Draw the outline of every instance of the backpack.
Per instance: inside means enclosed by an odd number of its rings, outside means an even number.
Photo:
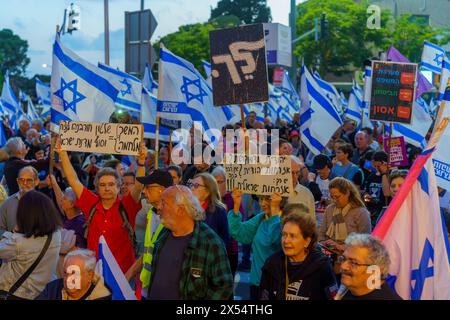
[[[135,233],[129,221],[127,213],[122,203],[123,202],[119,202],[119,206],[118,210],[122,221],[122,227],[126,229],[128,233],[129,238],[132,244],[133,249],[136,254],[137,247],[137,243]],[[88,230],[94,216],[97,210],[96,211],[96,206],[100,201],[99,199],[94,205],[90,211],[88,220],[86,222],[83,226],[83,227],[85,231],[84,236],[87,241],[88,235]]]

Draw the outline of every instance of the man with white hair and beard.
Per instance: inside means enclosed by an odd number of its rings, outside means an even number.
[[[216,233],[202,221],[205,217],[205,213],[198,200],[188,187],[175,185],[166,189],[162,194],[161,202],[158,207],[158,213],[165,228],[161,232],[159,237],[154,247],[148,296],[148,300],[229,300],[233,294],[233,281],[227,254],[224,243]]]
[[[111,291],[105,286],[103,277],[99,274],[95,272],[96,262],[95,252],[85,249],[79,249],[70,252],[65,256],[64,263],[64,277],[48,283],[44,290],[35,300],[111,300],[112,296]]]
[[[368,234],[363,234],[351,233],[345,241],[346,247],[344,253],[338,259],[341,265],[341,287],[336,298],[338,300],[403,300],[394,290],[392,290],[386,282],[386,279],[390,263],[390,260],[388,252],[380,240]],[[372,279],[376,273],[367,269],[372,266],[375,266],[379,271],[380,279]],[[379,285],[377,285],[376,281],[379,281]]]

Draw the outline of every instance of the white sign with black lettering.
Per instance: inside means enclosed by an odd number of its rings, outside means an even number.
[[[226,159],[224,166],[227,175],[226,179],[227,183],[227,190],[231,191],[236,188],[248,194],[263,195],[271,195],[274,193],[281,193],[282,196],[289,196],[293,191],[293,187],[291,171],[291,162],[290,157],[282,156],[260,156],[257,161],[253,161],[247,157],[244,157],[245,161],[238,155],[233,155],[231,162],[228,153]]]
[[[143,126],[140,124],[104,123],[73,121],[60,121],[59,132],[62,150],[73,151],[111,154],[128,155],[138,155],[141,143],[143,140]]]

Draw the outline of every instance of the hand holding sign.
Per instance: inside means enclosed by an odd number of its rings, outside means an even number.
[[[239,213],[239,210],[243,193],[241,190],[235,189],[232,192],[232,197],[234,206],[233,209],[234,213],[237,214]]]

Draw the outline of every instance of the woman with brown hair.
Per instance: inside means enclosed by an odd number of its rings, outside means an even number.
[[[307,209],[302,205],[294,204],[288,206],[283,210],[282,235],[281,241],[282,247],[282,251],[274,254],[267,259],[262,270],[262,274],[260,286],[260,298],[264,300],[331,300],[338,289],[332,267],[331,261],[320,249],[317,245],[318,235],[315,222],[309,214]]]
[[[229,233],[226,206],[221,201],[218,185],[214,177],[208,173],[199,173],[188,184],[193,193],[199,200],[206,214],[205,223],[219,235],[224,242],[225,246],[228,246],[229,238]]]
[[[329,184],[330,195],[334,203],[329,205],[325,211],[321,227],[319,233],[319,241],[323,241],[322,244],[333,252],[337,251],[339,253],[344,251],[344,242],[350,232],[363,233],[371,233],[371,225],[370,214],[366,208],[356,187],[351,181],[341,177],[336,177]]]

